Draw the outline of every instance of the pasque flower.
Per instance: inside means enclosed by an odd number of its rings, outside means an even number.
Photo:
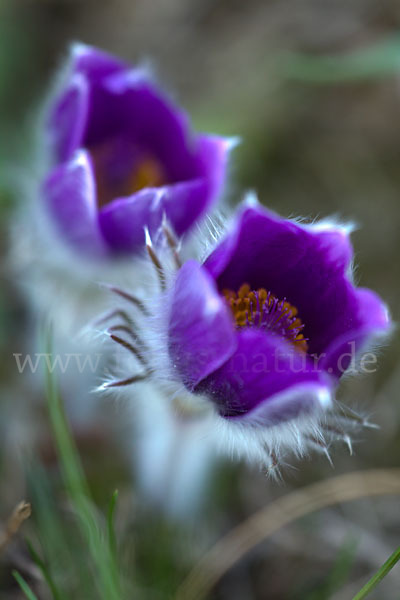
[[[304,224],[284,219],[253,202],[243,205],[225,234],[203,263],[188,260],[167,283],[156,310],[161,333],[154,353],[157,362],[151,371],[166,374],[169,381],[176,380],[179,389],[206,398],[229,431],[240,431],[239,444],[247,452],[249,444],[259,458],[266,452],[274,458],[288,445],[301,454],[310,442],[326,450],[321,424],[336,437],[348,439],[327,416],[335,406],[334,393],[341,376],[373,339],[390,331],[390,321],[386,307],[377,295],[369,289],[355,287],[351,277],[352,247],[349,238],[349,228],[328,222]],[[164,362],[160,351],[163,346],[165,351]]]
[[[225,178],[228,154],[232,140],[214,135],[194,134],[186,116],[157,86],[145,70],[134,68],[97,49],[79,44],[73,47],[71,57],[48,111],[47,128],[52,166],[44,184],[43,195],[57,233],[79,251],[89,254],[129,254],[141,250],[144,242],[144,225],[148,228],[154,240],[165,216],[178,236],[182,236],[208,211],[222,190]]]

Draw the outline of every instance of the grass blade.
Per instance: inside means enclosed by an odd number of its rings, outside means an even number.
[[[111,555],[113,556],[115,561],[117,560],[117,545],[114,526],[114,518],[116,505],[118,498],[118,490],[115,490],[111,498],[108,513],[107,523],[108,535],[110,550]]]
[[[389,558],[382,566],[378,571],[366,584],[353,598],[352,600],[363,600],[378,585],[389,572],[397,563],[400,559],[400,547],[398,547]]]
[[[99,597],[105,600],[121,600],[120,583],[114,558],[110,552],[103,526],[92,500],[89,488],[80,460],[79,455],[70,432],[54,375],[50,367],[52,356],[52,333],[49,326],[45,332],[45,344],[46,354],[49,358],[49,363],[46,370],[46,390],[48,409],[63,478],[69,498],[74,508],[82,534],[87,544],[89,553],[95,567],[95,580],[99,593]]]
[[[15,570],[11,572],[13,576],[16,580],[18,584],[28,600],[38,600],[37,596],[34,593],[23,577],[16,571]]]
[[[51,591],[54,600],[61,600],[62,596],[58,590],[56,585],[47,567],[34,548],[32,544],[29,540],[26,540],[27,545],[32,559],[36,564],[41,572],[45,580]]]

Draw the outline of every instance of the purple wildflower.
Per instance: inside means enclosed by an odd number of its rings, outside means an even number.
[[[239,430],[241,435],[230,437],[234,449],[274,465],[287,447],[301,454],[311,445],[327,450],[325,435],[351,443],[343,428],[350,420],[365,426],[367,422],[347,408],[339,418],[335,412],[335,393],[340,377],[351,370],[369,344],[390,331],[391,323],[386,306],[373,291],[354,286],[351,272],[353,253],[349,236],[350,228],[327,222],[306,225],[282,218],[253,202],[243,204],[232,225],[203,263],[191,259],[181,266],[174,235],[166,228],[162,228],[172,255],[166,269],[151,242],[158,227],[146,231],[145,242],[161,285],[160,301],[153,295],[147,300],[142,298],[141,306],[124,291],[116,291],[142,313],[140,326],[126,311],[116,311],[123,321],[107,330],[109,336],[132,354],[142,371],[103,383],[102,389],[119,388],[150,379],[176,384],[175,393],[205,398],[219,418],[218,422],[230,434]],[[178,271],[170,277],[172,261]]]
[[[368,289],[356,288],[351,278],[352,247],[349,238],[349,230],[336,224],[325,223],[306,225],[286,220],[254,203],[242,208],[227,233],[202,264],[194,260],[187,261],[167,285],[156,315],[162,323],[155,354],[158,362],[148,371],[160,373],[163,367],[160,349],[164,344],[168,379],[178,381],[178,389],[207,398],[230,432],[239,428],[244,447],[251,438],[257,457],[269,454],[273,463],[287,444],[301,454],[311,443],[326,450],[322,425],[334,436],[348,441],[348,437],[325,419],[335,406],[334,393],[341,376],[373,339],[390,331],[390,321],[386,307],[377,295]]]
[[[53,166],[44,183],[44,198],[59,235],[77,249],[91,255],[137,253],[143,246],[145,225],[154,239],[165,216],[177,235],[182,237],[208,211],[221,192],[224,184],[231,140],[213,135],[193,133],[187,118],[157,87],[143,70],[135,69],[97,49],[82,45],[76,45],[47,119],[47,128],[50,140],[50,154]]]

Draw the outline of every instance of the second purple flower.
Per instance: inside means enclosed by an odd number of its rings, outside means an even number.
[[[137,253],[143,246],[145,225],[154,239],[165,215],[176,233],[181,237],[208,211],[223,189],[231,140],[213,135],[194,134],[185,114],[162,93],[143,70],[135,69],[103,52],[85,45],[75,45],[72,51],[69,66],[51,108],[47,123],[53,167],[44,184],[44,196],[48,211],[59,235],[79,251],[94,255],[107,253],[116,254]]]

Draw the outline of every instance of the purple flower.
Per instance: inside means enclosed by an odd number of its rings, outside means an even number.
[[[351,280],[352,247],[346,229],[332,224],[303,225],[282,218],[258,205],[244,205],[229,231],[202,265],[193,260],[186,262],[178,272],[168,296],[168,352],[172,371],[190,392],[202,394],[210,399],[221,416],[231,421],[253,423],[269,427],[321,412],[332,405],[333,393],[339,378],[372,337],[387,332],[390,326],[387,309],[378,296],[368,289],[356,288]]]
[[[73,47],[71,59],[51,109],[47,122],[53,166],[44,183],[44,195],[47,206],[59,234],[76,249],[94,255],[105,253],[134,253],[142,249],[144,242],[144,227],[147,226],[154,240],[165,215],[178,236],[185,234],[210,208],[221,192],[224,184],[231,140],[213,135],[193,133],[186,115],[161,92],[144,71],[136,69],[94,48],[78,45]]]

